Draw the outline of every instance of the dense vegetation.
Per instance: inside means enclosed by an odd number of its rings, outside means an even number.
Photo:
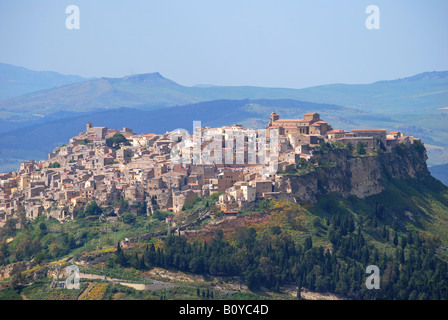
[[[223,233],[218,229],[210,241],[189,241],[183,237],[172,236],[167,238],[162,246],[147,245],[144,251],[134,250],[124,251],[118,248],[117,253],[108,262],[110,267],[118,266],[146,270],[156,267],[168,268],[199,274],[221,276],[239,276],[251,290],[257,291],[264,287],[278,292],[284,284],[295,284],[313,291],[334,293],[354,299],[448,299],[448,268],[444,249],[447,243],[446,230],[448,195],[446,187],[430,176],[421,181],[410,181],[391,180],[387,190],[375,196],[362,200],[355,197],[344,199],[336,195],[321,198],[317,205],[306,208],[279,201],[263,201],[259,208],[270,213],[271,220],[280,219],[279,223],[262,226],[258,224],[248,228],[238,228],[235,233],[225,239]],[[366,267],[370,265],[377,265],[381,272],[380,290],[367,290],[365,284],[367,276]]]
[[[100,246],[112,246],[119,240],[152,232],[158,232],[160,228],[164,230],[165,226],[161,221],[173,214],[157,211],[150,217],[146,217],[146,203],[130,206],[127,202],[122,200],[119,204],[126,210],[119,219],[109,221],[107,217],[110,208],[102,208],[94,201],[87,204],[84,210],[77,212],[75,220],[61,224],[55,219],[47,219],[44,215],[31,222],[27,220],[23,214],[16,218],[8,220],[0,230],[0,266],[33,259],[35,263],[39,264],[71,254],[77,255],[94,250]],[[135,214],[128,212],[133,210]],[[16,226],[24,226],[19,228]]]
[[[263,286],[278,292],[281,284],[295,283],[312,291],[337,293],[355,299],[448,299],[448,264],[436,257],[434,248],[424,247],[418,235],[411,233],[409,238],[401,238],[400,243],[394,235],[393,243],[396,247],[394,255],[382,254],[375,248],[367,244],[360,227],[355,231],[353,220],[349,216],[344,219],[335,218],[329,225],[330,242],[334,245],[332,251],[320,246],[313,246],[311,237],[307,237],[304,244],[298,244],[278,228],[272,228],[269,233],[260,234],[253,228],[243,228],[237,231],[234,245],[224,240],[221,232],[217,232],[214,238],[209,242],[189,242],[183,237],[170,236],[165,242],[163,249],[155,248],[153,244],[148,245],[142,255],[132,251],[125,253],[119,246],[115,254],[108,262],[109,268],[117,264],[123,267],[132,267],[139,270],[143,270],[155,267],[172,268],[187,272],[220,276],[242,276],[246,285],[252,290],[258,290]],[[372,264],[377,266],[382,270],[381,281],[381,290],[367,290],[364,284],[366,279],[365,268]]]

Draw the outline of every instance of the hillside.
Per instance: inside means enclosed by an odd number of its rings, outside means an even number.
[[[74,75],[64,75],[56,72],[44,71],[35,71],[20,67],[2,63],[0,63],[0,100],[3,100],[33,92],[62,86],[87,80],[86,78]]]
[[[319,166],[318,175],[322,180],[319,184],[328,183],[340,187],[320,194],[316,200],[310,202],[304,199],[264,199],[239,212],[236,217],[227,219],[212,206],[217,196],[200,199],[184,210],[183,214],[172,218],[181,223],[182,216],[193,217],[194,224],[185,236],[166,236],[165,218],[168,213],[159,212],[150,216],[137,215],[134,221],[99,219],[86,213],[62,225],[53,219],[40,218],[18,231],[14,228],[2,229],[1,238],[13,237],[13,241],[2,246],[0,261],[0,298],[62,299],[73,300],[86,296],[106,300],[129,299],[290,299],[331,296],[336,299],[437,300],[448,300],[448,266],[447,262],[448,230],[448,189],[428,174],[425,163],[425,149],[420,145],[399,149],[388,155],[382,154],[352,158],[371,163],[377,162],[385,165],[377,178],[383,181],[381,190],[370,187],[371,193],[358,197],[344,192],[349,185],[354,188],[350,166],[341,166],[336,177],[332,166]],[[71,261],[75,261],[85,275],[78,290],[53,290],[49,287],[56,260],[64,267]],[[366,265],[378,265],[381,271],[381,290],[366,290]],[[342,163],[347,160],[343,150],[328,150],[316,161],[323,163],[337,159]],[[196,219],[203,210],[217,211],[213,217]],[[358,167],[360,175],[376,168]],[[299,172],[290,172],[284,177],[295,177]],[[131,240],[116,243],[126,237]]]
[[[81,112],[123,107],[133,107],[145,110],[163,107],[188,104],[203,101],[223,99],[291,99],[330,104],[336,104],[368,111],[385,114],[404,113],[434,113],[440,108],[446,107],[446,103],[448,95],[448,80],[445,72],[437,76],[424,76],[416,75],[408,81],[401,80],[376,82],[371,84],[356,85],[338,84],[326,85],[302,89],[246,87],[195,86],[191,87],[182,86],[164,77],[158,73],[145,74],[128,76],[121,78],[102,78],[85,81],[47,90],[32,93],[0,102],[1,118],[19,117],[23,120],[29,120],[31,114],[38,114],[46,116],[59,111],[76,112]]]

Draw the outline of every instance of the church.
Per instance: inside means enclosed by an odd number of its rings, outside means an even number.
[[[303,119],[280,119],[280,117],[276,112],[271,112],[269,124],[266,128],[269,135],[270,129],[279,129],[279,135],[289,136],[288,135],[294,136],[299,134],[308,135],[320,135],[324,136],[326,132],[332,130],[330,125],[326,122],[321,120],[319,113],[306,113]]]

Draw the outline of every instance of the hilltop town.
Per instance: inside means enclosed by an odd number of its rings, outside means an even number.
[[[156,210],[170,211],[176,214],[182,212],[185,204],[215,193],[220,195],[217,204],[224,214],[234,214],[246,204],[265,198],[276,197],[285,191],[277,187],[276,181],[282,173],[296,170],[303,166],[319,166],[319,162],[313,162],[314,154],[325,144],[348,150],[358,156],[368,156],[374,153],[391,153],[394,147],[400,144],[412,144],[420,139],[398,132],[389,132],[385,129],[355,129],[348,131],[333,128],[316,113],[306,113],[303,119],[281,119],[280,115],[273,112],[265,129],[266,137],[262,141],[266,150],[271,149],[274,132],[278,143],[278,172],[267,174],[263,169],[267,164],[248,162],[247,152],[250,139],[243,139],[244,163],[176,163],[172,158],[172,150],[183,140],[171,132],[160,134],[136,134],[129,127],[118,130],[105,127],[96,127],[88,123],[85,131],[70,139],[68,144],[55,148],[48,156],[48,161],[24,161],[18,171],[0,174],[0,224],[24,212],[29,220],[44,215],[63,221],[72,219],[90,203],[94,201],[101,207],[115,207],[112,215],[121,216],[123,208],[113,206],[119,201],[128,201],[129,205],[139,206],[149,216]],[[217,128],[199,128],[203,131],[212,129],[215,134],[227,137],[229,131],[247,136],[248,130],[239,125]],[[210,141],[192,141],[203,150]],[[222,149],[223,155],[229,149],[223,144]]]

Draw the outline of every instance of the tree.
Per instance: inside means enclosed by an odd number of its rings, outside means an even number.
[[[260,281],[260,273],[258,269],[254,266],[250,266],[244,273],[245,283],[250,290],[254,291],[259,289],[261,284]]]
[[[17,219],[15,218],[11,218],[6,221],[3,227],[3,228],[0,229],[0,232],[3,238],[5,236],[9,236],[11,237],[15,236],[17,230],[16,227],[17,223]]]
[[[123,249],[122,251],[119,241],[117,244],[117,249],[115,253],[116,255],[116,260],[118,264],[125,267],[128,264],[126,256],[124,254]]]
[[[41,222],[39,225],[39,228],[42,234],[46,234],[47,232],[47,224],[46,226],[45,222]]]
[[[52,258],[56,258],[57,257],[61,254],[62,250],[62,249],[56,242],[52,242],[50,246],[49,253],[52,257]]]
[[[121,219],[124,223],[129,224],[131,224],[135,222],[136,221],[136,217],[131,213],[127,212],[122,214]]]
[[[147,213],[147,205],[146,201],[144,201],[139,203],[138,208],[137,215],[146,215]]]
[[[111,148],[118,149],[120,148],[120,145],[127,145],[127,146],[131,145],[129,141],[127,140],[125,136],[119,133],[115,133],[113,137],[106,139],[106,145]]]
[[[366,154],[365,145],[366,144],[362,142],[358,142],[356,146],[356,151],[359,155],[363,155]]]
[[[38,264],[41,264],[46,258],[46,254],[43,252],[41,252],[37,254],[34,258],[34,262]]]
[[[85,215],[88,216],[97,215],[101,215],[103,211],[102,210],[95,201],[91,201],[86,207],[84,211]]]
[[[60,163],[56,162],[52,163],[51,161],[49,164],[49,168],[59,168],[61,167]]]
[[[9,255],[9,251],[8,246],[6,242],[7,241],[1,241],[0,244],[0,265],[6,264],[5,263]]]
[[[394,246],[397,246],[398,244],[398,235],[396,231],[394,234],[393,242]]]
[[[402,236],[404,237],[401,237],[400,246],[401,244],[402,249],[406,249],[405,248],[407,244],[407,241],[406,237]]]
[[[312,238],[309,236],[308,236],[305,241],[304,248],[305,252],[306,251],[312,248]]]
[[[347,149],[351,152],[349,153],[353,152],[354,148],[352,143],[350,141],[347,145]]]

